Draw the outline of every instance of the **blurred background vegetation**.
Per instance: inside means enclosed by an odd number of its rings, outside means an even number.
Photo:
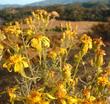
[[[97,37],[98,36],[103,38],[103,40],[109,40],[110,42],[110,3],[96,2],[87,2],[83,3],[78,3],[57,5],[45,6],[32,6],[16,7],[17,8],[11,7],[3,9],[0,10],[0,19],[2,19],[4,25],[5,25],[13,21],[19,21],[26,17],[28,17],[32,15],[31,13],[33,10],[40,9],[44,9],[48,11],[49,12],[53,11],[57,11],[59,13],[60,17],[57,17],[57,20],[72,21],[96,21],[100,23],[92,26],[94,27],[91,28],[91,34],[95,34],[94,37],[95,37],[97,33]],[[61,27],[58,27],[58,31],[60,28]]]
[[[0,10],[0,17],[4,19],[7,22],[9,22],[13,20],[18,20],[28,16],[30,16],[32,11],[38,8],[42,8],[47,10],[48,11],[53,11],[53,10],[58,12],[60,15],[61,16],[57,19],[63,20],[76,21],[86,21],[84,20],[89,21],[106,21],[110,19],[110,4],[104,3],[106,4],[102,3],[96,3],[98,2],[94,3],[89,2],[85,3],[76,3],[72,4],[60,5],[47,6],[43,7],[31,7],[27,6],[20,8],[7,8]]]

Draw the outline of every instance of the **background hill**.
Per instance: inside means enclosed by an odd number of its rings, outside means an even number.
[[[110,0],[46,0],[39,2],[35,2],[31,4],[28,5],[31,6],[46,6],[50,5],[63,4],[77,3],[90,2],[98,2],[109,3],[110,1]]]
[[[37,4],[41,3],[41,2],[35,3],[23,6],[17,5],[13,5],[7,6],[9,5],[4,5],[4,6],[5,7],[9,7],[1,10],[0,11],[0,17],[4,19],[6,22],[6,23],[11,21],[22,20],[22,19],[32,15],[32,13],[31,12],[37,9],[44,9],[50,12],[53,11],[57,11],[60,15],[60,17],[56,19],[62,20],[75,21],[107,21],[109,19],[110,21],[110,5],[109,0],[80,0],[76,2],[75,1],[77,0],[61,0],[62,4],[61,2],[61,4],[51,5],[41,6]],[[51,4],[56,1],[56,3],[60,3],[60,1],[59,0],[52,0],[50,1],[53,2],[49,4]],[[43,5],[43,2],[45,3],[44,4],[49,2],[46,2],[51,0],[46,0],[44,1],[43,1],[42,0],[42,5]],[[3,6],[1,6],[0,5],[1,9]],[[67,4],[63,4],[63,3],[66,3]],[[71,3],[68,2],[73,2]],[[92,2],[89,2],[90,1]]]
[[[9,4],[4,5],[0,4],[0,9],[2,9],[12,7],[12,8],[21,7],[21,5],[14,4],[12,5],[7,5]]]
[[[0,3],[0,9],[2,9],[12,7],[18,7],[29,6],[33,6],[31,7],[36,6],[47,6],[61,4],[67,4],[80,3],[90,2],[91,3],[106,3],[104,4],[109,3],[110,3],[110,0],[42,0],[44,1],[34,2],[30,4],[22,5],[12,4],[14,5],[5,4],[7,5],[1,5]]]

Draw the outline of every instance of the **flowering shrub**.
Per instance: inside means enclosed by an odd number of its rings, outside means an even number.
[[[110,69],[109,65],[104,66],[104,59],[105,51],[103,50],[104,42],[100,39],[92,39],[89,35],[84,34],[80,37],[78,37],[77,32],[77,27],[73,30],[70,23],[67,23],[65,31],[64,31],[60,40],[60,46],[51,46],[52,42],[46,34],[46,30],[51,19],[55,18],[55,13],[49,13],[44,10],[39,10],[32,12],[33,16],[25,19],[21,22],[16,22],[5,27],[0,32],[0,53],[2,65],[5,70],[16,73],[15,82],[16,80],[16,85],[13,85],[13,87],[7,89],[6,93],[8,93],[10,99],[10,103],[13,104],[18,101],[25,104],[108,104],[109,100],[108,100],[110,93],[109,88],[110,90],[110,84],[109,80],[110,74]],[[92,73],[88,80],[86,80],[80,76],[80,68],[83,72],[85,67],[88,71],[92,70]],[[91,53],[93,57],[89,57],[87,61],[86,60],[87,55]],[[73,56],[70,51],[75,51]],[[71,61],[69,58],[70,54],[72,56]]]

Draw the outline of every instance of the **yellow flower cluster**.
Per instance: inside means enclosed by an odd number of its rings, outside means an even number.
[[[51,58],[52,60],[56,60],[57,56],[57,52],[54,50],[52,50],[48,52],[48,58]]]
[[[4,28],[5,33],[10,35],[11,34],[12,34],[18,37],[22,32],[20,25],[18,22],[14,22],[16,23],[13,25],[8,26]]]
[[[66,63],[65,65],[64,63],[63,72],[65,80],[69,83],[72,79],[71,78],[71,74],[72,66],[71,65]]]
[[[63,56],[67,54],[67,49],[65,48],[57,48],[56,51],[58,54],[58,56]]]
[[[98,82],[97,83],[102,86],[105,86],[110,85],[110,83],[107,75],[106,74],[104,75],[100,75],[102,76],[98,77]]]
[[[57,87],[57,91],[56,91],[55,95],[57,99],[60,104],[78,104],[79,100],[78,98],[75,98],[68,95],[66,90],[63,84],[62,83],[58,83]]]
[[[39,22],[42,22],[46,27],[48,25],[50,17],[51,16],[47,11],[43,10],[34,10],[36,11],[32,12],[33,17]]]
[[[100,49],[99,48],[96,52],[94,61],[96,66],[99,67],[101,67],[104,63],[104,55],[106,55],[104,50]]]
[[[27,25],[31,25],[33,23],[33,19],[30,15],[30,17],[24,19],[24,23],[25,21]]]
[[[34,29],[26,29],[24,33],[25,36],[31,36],[35,34],[36,33],[32,30]]]
[[[76,26],[74,32],[71,27],[72,27],[70,23],[69,23],[67,24],[66,25],[66,29],[63,33],[63,36],[61,40],[62,44],[61,43],[62,47],[64,47],[69,48],[72,44],[73,46],[74,39],[76,36],[77,32],[77,28]],[[67,43],[68,43],[68,44],[67,45]]]
[[[91,37],[90,37],[85,34],[80,38],[82,39],[80,39],[83,45],[82,50],[82,54],[85,55],[88,51],[88,50],[92,48],[92,41]]]
[[[52,60],[56,60],[58,57],[62,57],[67,54],[67,49],[66,48],[56,47],[56,48],[49,51],[48,53],[48,57],[52,59]]]
[[[65,97],[67,93],[67,92],[63,84],[62,83],[58,83],[57,88],[56,94],[55,92],[56,97],[60,99]]]
[[[43,93],[36,91],[31,91],[31,92],[27,97],[27,104],[49,104],[49,101],[44,100],[42,97],[43,97]]]
[[[49,48],[50,46],[50,41],[48,37],[42,35],[38,35],[37,37],[32,39],[31,42],[31,46],[37,50],[37,51],[41,52],[43,48]]]
[[[19,99],[20,103],[29,104],[105,104],[106,100],[105,100],[110,94],[110,78],[109,80],[110,74],[110,65],[107,69],[103,70],[104,58],[105,52],[102,48],[102,46],[105,46],[101,38],[92,40],[92,38],[86,34],[82,35],[79,42],[78,38],[76,41],[77,29],[77,25],[73,31],[71,23],[66,24],[65,30],[62,29],[63,33],[61,39],[59,35],[56,41],[60,44],[55,45],[53,40],[51,44],[51,38],[47,38],[50,36],[46,36],[47,31],[45,27],[46,27],[52,17],[59,17],[58,13],[54,11],[50,13],[44,10],[37,10],[32,13],[33,17],[28,17],[23,20],[22,23],[16,22],[5,27],[3,31],[0,30],[0,57],[3,56],[1,60],[1,65],[3,62],[3,68],[5,68],[10,72],[15,72],[21,75],[16,77],[18,81],[16,81],[18,89],[14,88],[9,88],[7,92],[10,98],[10,101],[12,104]],[[88,59],[92,59],[94,67],[89,65],[88,64]],[[90,49],[94,49],[88,54],[87,54]],[[72,60],[73,55],[75,56],[75,60]],[[91,79],[86,80],[86,76]],[[75,47],[81,44],[81,48],[80,46],[76,48]],[[13,37],[17,39],[14,42]],[[90,53],[93,56],[89,56]],[[97,71],[96,69],[101,69]],[[93,68],[94,70],[90,70]],[[74,45],[74,50],[73,48]]]
[[[7,92],[10,98],[10,102],[13,104],[17,97],[16,92],[17,88],[16,90],[16,87],[12,88],[8,88],[7,91]]]
[[[1,29],[0,32],[0,42],[4,40],[5,38],[6,40],[6,36],[5,36],[3,31]]]
[[[91,94],[90,89],[85,87],[83,90],[83,94],[85,98],[86,99],[82,99],[82,104],[93,104],[93,102],[97,99],[93,96],[91,96]]]
[[[103,46],[105,46],[105,45],[102,40],[102,38],[97,38],[99,39],[94,39],[93,43],[95,48],[98,49],[99,49]]]
[[[94,39],[93,43],[94,45],[94,50],[95,54],[94,63],[96,67],[100,68],[104,63],[104,57],[106,54],[104,50],[100,48],[102,48],[102,46],[106,46],[105,45],[102,40],[102,38],[98,38],[100,39]]]

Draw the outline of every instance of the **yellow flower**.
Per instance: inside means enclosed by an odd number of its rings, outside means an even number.
[[[17,72],[23,76],[26,77],[24,70],[24,68],[28,68],[29,67],[26,57],[22,57],[21,55],[16,54],[12,56],[11,56],[8,61],[9,62],[4,63],[3,66],[3,67],[8,69],[8,71],[11,71],[12,66],[14,68],[14,72]]]
[[[24,19],[24,21],[25,21],[27,25],[31,25],[33,20],[32,19],[31,15],[30,17]]]
[[[82,39],[80,39],[82,43],[86,43],[90,44],[92,41],[91,37],[89,36],[86,35],[88,34],[84,34],[81,38]],[[91,49],[91,44],[90,47]]]
[[[95,60],[94,58],[95,64],[98,68],[99,67],[103,65],[104,61],[104,55],[106,55],[104,50],[100,49],[96,50],[95,54],[96,52],[95,56]]]
[[[35,32],[31,29],[27,29],[25,32],[25,35],[28,36],[32,36],[34,33]]]
[[[66,97],[68,104],[78,104],[79,99],[78,98],[74,98],[70,96],[68,96]]]
[[[4,28],[5,33],[8,34],[12,34],[18,37],[22,32],[20,25],[21,24],[14,24],[16,25],[11,25]]]
[[[55,94],[58,99],[60,99],[65,97],[67,93],[66,89],[65,89],[63,84],[61,83],[59,83],[57,87],[57,90]]]
[[[86,98],[90,98],[90,89],[86,88],[84,88],[83,93],[83,94]]]
[[[94,103],[87,99],[84,99],[82,102],[82,104],[94,104]]]
[[[46,11],[44,10],[34,10],[36,11],[32,12],[33,17],[38,21],[36,22],[40,22],[43,23],[47,26],[48,23],[51,15]]]
[[[40,104],[38,103],[42,101],[42,96],[41,95],[43,94],[37,91],[33,91],[27,96],[27,100],[28,104],[38,104],[36,103]]]
[[[45,99],[46,96],[44,95],[48,95],[48,98],[53,98],[50,94],[38,92],[39,91],[31,91],[29,95],[27,96],[27,100],[26,98],[28,104],[50,104],[50,101],[46,100]]]
[[[106,72],[107,75],[110,76],[110,67],[108,67],[105,72]]]
[[[97,82],[99,85],[104,86],[108,85],[109,83],[108,77],[105,75],[101,75],[103,76],[98,77],[98,82]]]
[[[13,47],[16,53],[19,53],[20,52],[20,48],[18,44],[17,44]]]
[[[38,35],[37,37],[32,39],[31,41],[31,45],[32,47],[37,49],[37,50],[41,52],[43,48],[49,48],[50,46],[50,41],[46,36]]]
[[[33,10],[32,15],[35,17],[36,16],[35,12]]]
[[[10,98],[10,103],[13,103],[15,101],[17,97],[16,92],[17,89],[15,87],[13,88],[9,88],[7,91]]]
[[[68,38],[69,40],[74,36],[74,32],[70,31],[71,30],[66,30],[63,34],[63,39]]]
[[[50,41],[48,37],[44,36],[42,36],[41,39],[38,39],[41,41],[42,47],[47,48],[51,47],[50,46]]]
[[[57,56],[57,54],[55,50],[51,50],[48,54],[48,57],[52,59],[52,60],[56,60]]]
[[[59,56],[63,56],[67,54],[67,49],[65,48],[56,48],[56,51]]]
[[[82,39],[80,39],[83,44],[82,53],[84,56],[87,52],[89,48],[90,50],[92,47],[92,39],[88,36],[85,34],[80,38]]]
[[[37,49],[37,51],[41,52],[42,51],[41,42],[39,42],[39,40],[35,38],[34,37],[31,41],[31,46],[36,49]]]
[[[66,63],[65,65],[64,63],[63,72],[65,81],[66,79],[69,83],[71,80],[71,72],[72,66],[71,65]]]
[[[97,38],[99,39],[94,39],[93,44],[94,42],[94,46],[98,49],[102,48],[101,47],[101,46],[105,46],[105,45],[102,40],[102,38]]]
[[[67,64],[64,64],[63,70],[66,71],[68,70],[71,71],[72,67],[70,64],[66,63]]]
[[[2,31],[0,29],[0,41],[4,41],[2,40],[6,39],[6,37]]]
[[[76,26],[74,31],[73,32],[71,26],[68,22],[68,24],[66,24],[66,31],[63,32],[63,37],[61,39],[61,43],[62,41],[61,46],[64,47],[69,48],[70,47],[74,44],[74,40],[76,36],[77,32],[77,28]]]
[[[83,99],[81,104],[95,104],[95,101],[97,99],[93,96],[88,97],[90,98]],[[96,104],[97,104],[97,103],[96,102]]]
[[[39,103],[42,104],[50,104],[50,102],[48,101],[43,101],[43,100]]]

